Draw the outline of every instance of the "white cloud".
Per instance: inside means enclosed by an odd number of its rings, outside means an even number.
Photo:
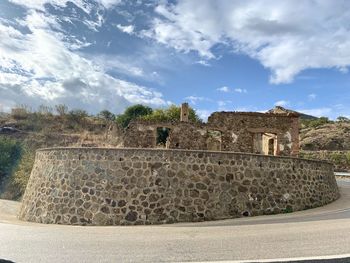
[[[283,107],[290,106],[290,102],[285,100],[280,100],[274,103],[276,104],[273,105],[278,106],[282,106]]]
[[[247,90],[245,89],[237,88],[233,90],[236,92],[239,93],[247,93]]]
[[[316,99],[317,95],[313,93],[312,93],[308,95],[308,99],[311,101]]]
[[[60,103],[64,103],[72,108],[76,107],[87,109],[91,112],[96,112],[102,109],[107,108],[115,112],[120,112],[128,105],[134,103],[141,103],[150,105],[159,106],[168,104],[162,99],[162,94],[146,87],[122,80],[106,73],[102,67],[78,53],[75,53],[71,47],[71,43],[66,41],[61,33],[51,29],[57,25],[51,16],[33,10],[28,12],[28,16],[22,22],[29,27],[31,33],[22,33],[11,26],[0,23],[0,104],[12,105],[21,104],[29,104],[34,107],[42,103],[51,105]],[[134,74],[142,74],[142,69],[134,68]]]
[[[122,3],[122,0],[98,0],[98,2],[99,2],[106,8],[110,8],[114,6],[118,5]]]
[[[192,104],[195,105],[199,102],[202,101],[210,101],[210,99],[203,97],[193,96],[190,96],[183,98],[188,101]]]
[[[229,87],[225,86],[218,88],[217,89],[217,90],[222,92],[227,93],[231,91]]]
[[[203,66],[209,67],[212,65],[206,60],[199,60],[194,63],[199,64]]]
[[[222,107],[226,106],[227,102],[226,104],[226,101],[219,101],[217,102],[219,107]]]
[[[8,0],[11,2],[15,4],[23,6],[27,8],[39,10],[44,11],[45,9],[45,5],[48,4],[62,7],[66,6],[67,2],[71,2],[83,10],[87,13],[91,13],[90,12],[93,6],[92,4],[87,2],[83,0],[69,0],[71,1],[65,0],[15,0]]]
[[[227,93],[232,92],[232,91],[229,87],[225,86],[222,87],[218,88],[217,89],[217,90],[222,92]],[[247,89],[235,88],[233,91],[237,93],[246,93],[249,91],[245,90]]]
[[[297,3],[293,0],[280,1],[268,0],[255,1],[223,0],[214,1],[208,0],[202,0],[199,8],[197,0],[180,0],[173,4],[166,4],[162,2],[157,6],[156,11],[161,17],[154,18],[152,26],[148,31],[144,31],[143,35],[153,38],[160,43],[185,53],[196,51],[204,59],[210,59],[215,57],[214,47],[219,44],[223,44],[236,53],[244,53],[255,59],[259,60],[263,66],[271,70],[270,82],[275,84],[292,82],[295,76],[305,69],[314,68],[335,68],[343,72],[347,72],[347,68],[350,64],[350,28],[345,26],[350,19],[350,1],[318,0],[305,0]]]
[[[120,24],[117,24],[116,27],[121,31],[128,34],[133,34],[134,32],[134,25],[130,25],[124,26]]]
[[[196,109],[196,112],[200,118],[204,121],[207,121],[208,118],[212,112],[208,110],[202,109]]]
[[[45,10],[45,5],[48,4],[56,6],[65,7],[68,2],[72,2],[73,3],[85,12],[89,14],[94,5],[93,2],[90,2],[82,0],[8,0],[11,2],[28,8],[40,10],[42,11]],[[119,4],[122,3],[122,0],[97,0],[94,2],[96,2],[106,8],[110,8]]]
[[[218,106],[218,110],[221,111],[230,111],[234,110],[232,108],[232,101],[228,100],[221,100],[217,101]]]
[[[119,73],[125,74],[130,76],[146,78],[154,78],[158,76],[152,72],[148,75],[146,75],[146,74],[142,68],[134,64],[132,60],[130,62],[129,58],[125,58],[121,56],[112,55],[106,56],[108,55],[99,54],[101,55],[85,56],[85,57],[90,60],[94,61],[98,66],[104,69],[104,71],[115,71]]]

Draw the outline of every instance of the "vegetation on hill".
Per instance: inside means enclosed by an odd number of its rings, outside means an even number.
[[[35,151],[39,148],[65,146],[117,146],[119,142],[118,138],[115,134],[118,130],[117,126],[114,122],[115,118],[113,114],[106,111],[101,112],[95,116],[89,115],[86,111],[77,109],[69,110],[67,106],[63,105],[56,105],[53,111],[52,107],[40,106],[37,111],[33,111],[27,107],[23,106],[18,107],[12,110],[10,114],[4,114],[0,115],[0,153],[0,187],[0,197],[10,199],[19,199],[24,192],[34,161]]]
[[[181,108],[175,105],[171,105],[170,107],[163,109],[157,109],[153,110],[152,108],[142,105],[138,104],[138,105],[131,106],[126,109],[124,113],[117,116],[116,121],[121,127],[126,128],[132,120],[136,120],[138,119],[150,121],[168,122],[178,121],[180,120]],[[193,122],[201,122],[201,120],[193,108],[189,108],[189,120]]]
[[[123,114],[121,114],[116,117],[116,121],[121,127],[126,128],[132,120],[139,118],[143,116],[149,115],[153,113],[153,109],[147,106],[142,105],[140,104],[136,104],[138,105],[131,106],[126,109]]]
[[[180,119],[181,112],[181,108],[176,106],[177,105],[172,105],[168,108],[164,109],[157,109],[155,110],[150,114],[142,116],[141,119],[145,120],[154,121],[164,122],[168,121],[172,122],[173,121],[179,121]],[[189,109],[189,121],[198,123],[202,122],[198,115],[196,113],[194,109],[190,108]]]
[[[132,120],[139,119],[161,121],[173,121],[180,120],[180,108],[173,105],[166,109],[153,109],[147,106],[141,105],[134,105],[127,108],[124,113],[117,116],[108,110],[104,110],[95,115],[90,115],[85,110],[75,109],[70,110],[66,105],[61,104],[54,107],[50,107],[42,105],[35,111],[23,105],[13,109],[10,114],[0,114],[0,128],[7,127],[6,132],[0,130],[0,198],[15,199],[19,199],[24,192],[34,162],[35,152],[38,148],[66,146],[101,147],[116,147],[120,145],[120,140],[122,131]],[[198,122],[201,121],[193,109],[190,109],[190,120]]]
[[[17,141],[4,137],[0,137],[0,186],[3,185],[4,181],[9,177],[13,170],[21,155],[21,146]]]
[[[302,127],[307,128],[316,128],[325,124],[331,123],[335,123],[334,122],[330,120],[326,117],[319,117],[321,118],[311,119],[301,119],[301,121]]]

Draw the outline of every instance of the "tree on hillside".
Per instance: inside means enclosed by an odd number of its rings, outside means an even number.
[[[149,107],[141,105],[136,105],[129,107],[125,110],[124,114],[118,115],[116,119],[116,122],[123,127],[127,127],[131,120],[140,119],[149,121],[168,122],[175,121],[179,121],[181,113],[181,108],[176,106],[177,105],[172,105],[168,108],[162,109],[157,109],[153,110]],[[196,113],[194,109],[189,108],[189,120],[192,122],[196,122],[198,123],[202,121]]]
[[[330,118],[325,117],[321,117],[316,119],[302,120],[302,124],[306,127],[311,128],[316,128],[325,124],[332,123],[334,122],[328,119]]]
[[[180,119],[181,112],[181,108],[176,106],[177,105],[172,105],[168,108],[164,109],[157,109],[153,111],[154,112],[141,118],[145,120],[156,121],[179,121]],[[197,114],[196,113],[194,109],[190,108],[189,109],[189,120],[192,122],[201,122],[201,120]]]
[[[109,111],[107,110],[102,110],[101,112],[97,114],[97,118],[98,117],[107,121],[111,121],[115,120],[115,115]]]
[[[130,121],[141,117],[142,116],[148,115],[152,114],[153,110],[150,107],[139,104],[128,107],[123,114],[118,115],[116,118],[116,122],[121,126],[125,128],[129,125]]]
[[[75,109],[68,112],[68,119],[72,124],[76,123],[81,125],[85,123],[85,120],[87,116],[88,118],[88,113],[84,110],[79,109]]]
[[[68,107],[64,104],[57,104],[59,105],[55,105],[55,109],[57,113],[61,116],[65,116],[68,112]]]
[[[338,118],[337,116],[337,122],[349,122],[350,121],[349,118],[343,116],[339,116]]]

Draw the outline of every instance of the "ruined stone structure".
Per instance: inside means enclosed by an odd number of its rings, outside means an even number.
[[[189,107],[188,103],[183,103],[181,106],[181,110],[180,121],[183,122],[188,122],[189,120]]]
[[[289,125],[282,126],[279,117],[268,115],[270,126],[264,127],[264,115],[253,115],[257,127],[244,128],[243,133],[238,130],[253,118],[250,114],[225,113],[225,118],[219,113],[211,116],[210,123],[218,125],[212,130],[207,126],[203,127],[184,123],[180,126],[170,126],[174,134],[185,132],[187,127],[200,135],[199,145],[215,145],[215,134],[209,135],[209,131],[221,132],[220,146],[224,152],[152,149],[61,148],[43,149],[37,151],[35,163],[23,200],[19,219],[37,222],[82,225],[111,225],[154,224],[211,220],[295,211],[324,205],[338,198],[339,194],[331,163],[284,157],[225,152],[229,150],[253,150],[253,143],[246,148],[243,143],[253,139],[251,134],[265,133],[267,137],[277,134],[277,144],[283,144],[287,132],[293,133]],[[184,141],[173,138],[170,147],[180,143],[179,148],[183,147]],[[195,147],[190,138],[185,144]],[[285,120],[294,121],[288,117],[280,117]],[[147,129],[151,126],[139,126]],[[218,129],[227,126],[225,130]],[[239,138],[244,142],[238,143]],[[261,116],[260,121],[255,120]]]
[[[299,116],[295,113],[269,113],[247,112],[215,112],[208,118],[208,122],[205,124],[192,123],[183,118],[181,122],[164,123],[144,121],[135,121],[130,124],[125,133],[124,142],[124,147],[141,148],[156,148],[163,147],[171,149],[205,150],[218,151],[231,151],[270,155],[295,156],[299,154]],[[182,106],[182,112],[185,112],[186,106]]]

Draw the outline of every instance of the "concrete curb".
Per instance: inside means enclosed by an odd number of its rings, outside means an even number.
[[[263,259],[241,260],[236,260],[212,261],[208,261],[190,262],[193,263],[245,263],[268,263],[289,262],[298,262],[321,263],[326,262],[339,263],[343,263],[350,262],[350,254],[343,254],[341,255],[317,256],[311,257],[305,257],[287,258],[267,259]]]

